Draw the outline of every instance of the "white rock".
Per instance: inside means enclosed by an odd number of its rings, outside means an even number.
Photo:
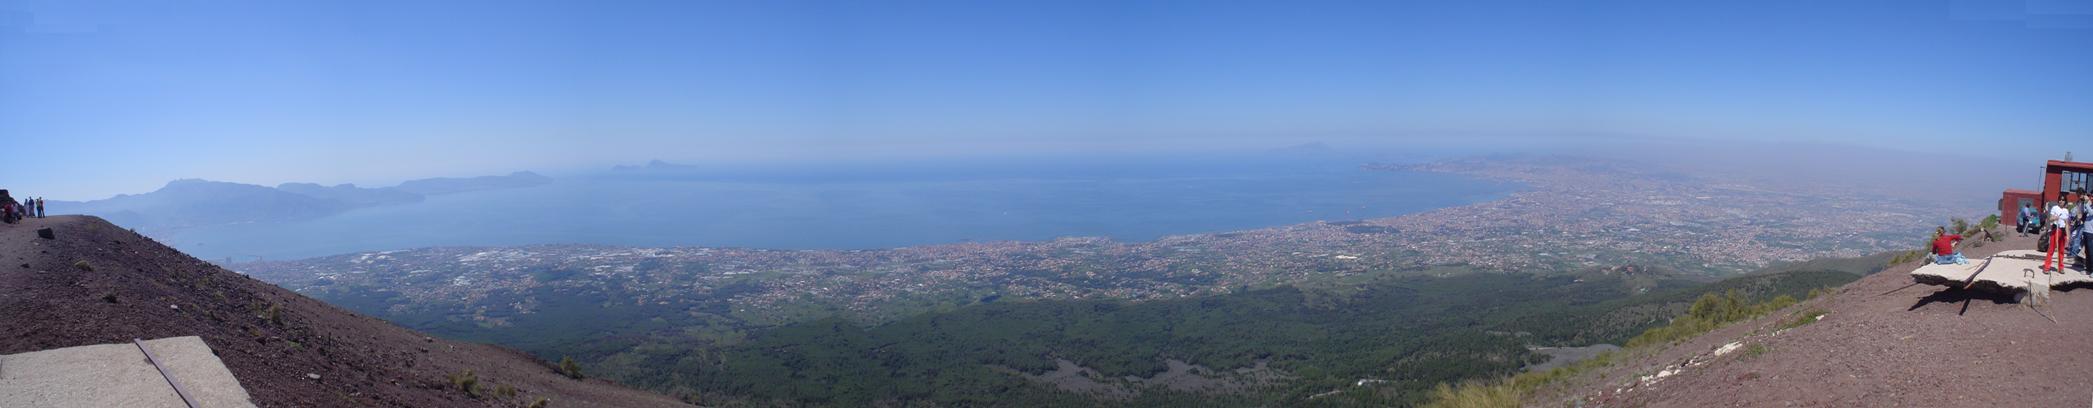
[[[1741,342],[1731,342],[1720,347],[1714,351],[1714,355],[1719,356],[1732,352],[1741,347]]]

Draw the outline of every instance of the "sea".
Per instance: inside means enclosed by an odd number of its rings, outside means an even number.
[[[364,208],[310,220],[216,226],[154,232],[156,238],[206,260],[219,261],[285,260],[347,253],[438,246],[510,246],[544,244],[740,247],[782,249],[871,249],[982,241],[1034,241],[1068,237],[1104,237],[1133,243],[1173,235],[1235,231],[1310,222],[1389,217],[1497,199],[1520,188],[1516,185],[1449,174],[1365,169],[1362,162],[1328,158],[1214,157],[1204,158],[1105,157],[934,163],[755,167],[662,165],[555,175],[552,183],[534,187],[437,195],[418,203]]]

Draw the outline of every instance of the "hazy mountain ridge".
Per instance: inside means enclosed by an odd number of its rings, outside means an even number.
[[[149,193],[117,196],[108,199],[83,202],[55,202],[49,205],[58,213],[78,213],[104,216],[113,222],[134,228],[173,229],[205,225],[283,221],[312,218],[336,213],[355,207],[349,203],[264,186],[192,179],[170,181],[160,189]]]
[[[526,171],[504,175],[466,178],[435,178],[412,180],[393,187],[366,188],[350,184],[327,186],[314,183],[286,183],[273,187],[249,184],[193,179],[174,180],[159,189],[148,193],[119,195],[107,199],[78,202],[54,201],[49,205],[54,213],[98,215],[124,226],[149,230],[165,230],[214,225],[294,221],[322,217],[358,208],[421,202],[429,196],[484,190],[531,187],[552,182],[549,177]]]
[[[616,165],[612,167],[612,171],[668,171],[697,169],[702,167],[691,165],[670,163],[656,158],[643,165]]]
[[[365,188],[350,184],[341,184],[329,187],[314,183],[285,183],[275,187],[279,190],[323,199],[336,201],[358,207],[367,206],[399,204],[418,202],[425,199],[424,195],[403,191],[397,188]]]
[[[530,187],[550,183],[552,178],[527,171],[519,171],[507,175],[460,178],[445,177],[410,180],[388,189],[413,194],[428,196],[486,190]]]

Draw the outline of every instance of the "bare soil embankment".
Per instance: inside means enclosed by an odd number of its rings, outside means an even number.
[[[521,353],[492,346],[435,339],[371,317],[355,314],[209,264],[95,217],[63,216],[0,225],[0,354],[181,336],[201,336],[261,407],[362,406],[433,407],[472,406],[520,406],[544,397],[551,407],[611,407],[686,406],[679,401],[597,380],[576,381],[557,374],[549,365]],[[472,398],[449,380],[448,375],[473,370],[484,395]],[[501,384],[516,388],[516,396],[494,396]],[[55,239],[38,238],[38,228],[52,228]]]
[[[1914,284],[1909,274],[1919,263],[1901,264],[1839,288],[1834,295],[1811,300],[1761,318],[1729,326],[1661,350],[1634,350],[1612,366],[1544,390],[1526,402],[1530,405],[1555,406],[1582,400],[1582,406],[1714,407],[1725,406],[2084,406],[2093,400],[2093,289],[2057,290],[2039,311],[2008,296]],[[1979,248],[1963,249],[1974,260],[2003,250],[2033,248],[2032,239],[2011,237]]]

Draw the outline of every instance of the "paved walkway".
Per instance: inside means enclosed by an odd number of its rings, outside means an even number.
[[[0,356],[0,407],[188,407],[161,371],[152,364],[136,344],[122,343],[72,347]],[[164,369],[201,408],[254,407],[245,390],[199,336],[157,339],[143,342]]]
[[[1915,282],[1926,284],[1959,287],[1967,287],[1978,290],[2011,293],[2027,292],[2030,287],[2051,288],[2082,285],[2093,285],[2093,276],[2083,269],[2073,268],[2057,273],[2043,274],[2040,269],[2043,253],[2031,250],[2008,250],[1984,259],[1972,259],[1968,265],[1927,265],[1910,272]]]

